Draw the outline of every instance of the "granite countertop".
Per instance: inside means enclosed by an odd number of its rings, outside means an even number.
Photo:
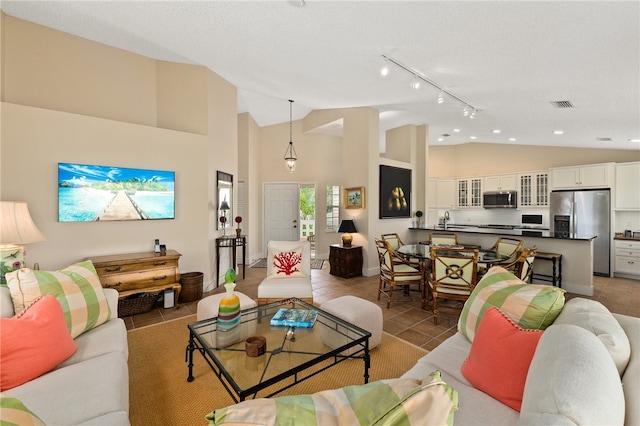
[[[613,238],[616,240],[621,240],[636,241],[640,241],[640,237],[624,237],[624,235],[617,235]]]
[[[448,224],[446,231],[481,234],[509,236],[524,237],[551,238],[557,239],[580,240],[591,240],[597,237],[593,235],[570,234],[567,236],[557,236],[547,228],[528,227],[515,225],[507,227],[484,225],[468,225]],[[421,228],[411,227],[408,229],[415,230],[438,231],[445,231],[445,228],[442,226],[434,226]]]

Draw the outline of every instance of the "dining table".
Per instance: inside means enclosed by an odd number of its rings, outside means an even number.
[[[470,247],[466,247],[462,245],[448,245],[440,244],[435,246],[443,249],[450,248],[456,249],[469,248],[478,249],[478,264],[477,281],[479,281],[482,277],[494,264],[503,262],[509,259],[509,255],[504,255],[492,250],[479,248],[476,246]],[[420,262],[425,275],[425,283],[427,283],[430,275],[431,249],[432,245],[426,244],[419,243],[415,244],[405,244],[397,249],[397,252],[408,258],[415,258]]]
[[[397,249],[397,252],[406,257],[418,259],[423,262],[431,259],[431,245],[418,243],[416,244],[407,244],[403,245]],[[483,264],[487,265],[487,269],[491,267],[494,264],[506,261],[509,257],[508,255],[503,255],[491,250],[485,249],[478,249],[478,264]],[[452,245],[439,245],[436,247],[445,248],[466,248],[461,245],[454,246]]]
[[[396,251],[402,255],[409,259],[413,258],[418,260],[424,275],[424,285],[421,290],[422,294],[422,308],[426,308],[430,294],[429,278],[431,273],[431,249],[432,245],[426,244],[419,243],[415,244],[406,244],[399,247]],[[509,256],[500,254],[494,251],[480,248],[474,246],[469,248],[478,249],[478,264],[477,281],[479,281],[486,271],[494,264],[507,260]],[[446,248],[460,249],[465,247],[461,245],[446,245],[440,244],[435,247]]]

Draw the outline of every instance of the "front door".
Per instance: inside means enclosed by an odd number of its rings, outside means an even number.
[[[275,183],[273,184],[265,184],[264,197],[264,242],[263,253],[266,253],[266,245],[269,240],[285,241],[294,241],[299,240],[299,189],[298,184],[291,184]]]

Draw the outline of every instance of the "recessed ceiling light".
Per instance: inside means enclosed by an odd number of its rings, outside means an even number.
[[[561,130],[555,130],[554,129],[553,134],[557,135],[561,135],[565,133]]]
[[[441,137],[436,140],[439,142],[441,142],[445,139]]]
[[[640,138],[632,138],[627,140],[630,142],[640,142]]]
[[[513,142],[516,141],[516,138],[509,138],[508,140]]]
[[[476,136],[470,136],[470,139],[475,140],[476,138]]]
[[[460,132],[460,129],[456,128],[452,130],[455,132]]]
[[[493,132],[494,134],[498,134],[501,133],[501,130],[497,129],[494,129]]]

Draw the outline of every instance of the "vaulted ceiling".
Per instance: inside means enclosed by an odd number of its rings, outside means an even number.
[[[479,142],[640,150],[640,143],[628,141],[640,138],[640,1],[331,1],[24,1],[3,0],[0,6],[6,14],[156,59],[206,66],[238,87],[239,112],[249,112],[261,127],[289,120],[289,99],[295,100],[293,108],[294,119],[304,117],[310,110],[369,106],[379,110],[381,131],[407,124],[429,124],[431,145],[443,145]],[[405,66],[410,72],[391,63],[389,76],[382,77],[379,72],[385,64],[384,55]],[[409,87],[417,72],[422,85],[418,90]],[[477,109],[474,119],[462,115],[465,105],[470,112]],[[436,102],[440,89],[444,90],[444,103]]]

